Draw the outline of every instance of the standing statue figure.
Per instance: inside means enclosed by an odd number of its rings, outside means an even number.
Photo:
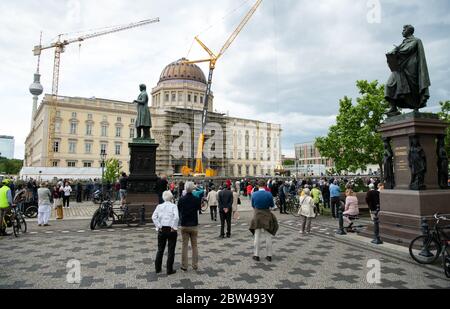
[[[393,161],[393,157],[394,157],[392,149],[390,143],[390,138],[385,138],[383,139],[385,151],[384,152],[384,175],[385,189],[389,189],[391,190],[395,188],[394,166]]]
[[[137,129],[137,138],[142,138],[142,132],[143,130],[144,139],[151,139],[150,130],[152,126],[151,117],[148,105],[149,98],[146,89],[146,85],[142,84],[141,83],[140,88],[141,92],[137,100],[132,103],[137,103],[137,118],[135,122],[135,125]]]
[[[385,92],[385,99],[390,103],[391,108],[387,114],[393,116],[400,114],[398,107],[403,108],[413,109],[417,111],[422,108],[426,107],[430,95],[429,88],[431,84],[429,76],[426,58],[422,41],[414,36],[414,27],[410,25],[405,25],[403,32],[404,40],[402,44],[387,54],[388,63],[392,71],[392,73],[386,85]]]
[[[438,167],[438,179],[439,187],[442,189],[448,189],[448,175],[449,171],[448,166],[449,162],[448,159],[448,155],[445,148],[445,136],[439,136],[437,145]]]
[[[427,171],[427,165],[425,152],[420,144],[418,136],[411,136],[410,139],[410,149],[408,158],[409,162],[409,166],[411,170],[411,179],[410,190],[426,190],[425,181],[425,175]]]

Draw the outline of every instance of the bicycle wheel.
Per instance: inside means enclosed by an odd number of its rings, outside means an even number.
[[[137,216],[133,214],[128,213],[123,217],[126,219],[124,219],[128,227],[138,227],[140,224],[140,222]]]
[[[208,203],[204,202],[203,201],[201,208],[202,212],[206,212],[206,210],[207,210],[209,206],[208,207]]]
[[[19,237],[21,231],[21,227],[20,220],[17,218],[16,217],[13,221],[13,232],[15,237]]]
[[[94,214],[91,220],[90,227],[91,230],[95,230],[98,224],[98,221],[100,217],[100,210],[98,209]]]
[[[27,224],[25,220],[25,217],[20,213],[18,216],[18,218],[20,222],[20,226],[21,232],[25,234],[26,232],[27,234]]]
[[[27,218],[36,218],[38,213],[38,208],[35,206],[32,206],[28,207],[25,211],[25,213],[24,213]]]
[[[441,246],[437,240],[431,235],[423,235],[414,239],[411,243],[409,247],[409,251],[411,256],[417,263],[422,264],[434,264],[439,257],[441,253]]]

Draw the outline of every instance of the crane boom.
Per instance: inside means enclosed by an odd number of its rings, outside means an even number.
[[[158,17],[153,19],[149,19],[138,22],[120,26],[115,26],[107,30],[94,32],[83,36],[61,41],[62,35],[58,35],[57,41],[49,45],[45,46],[39,45],[34,47],[33,52],[35,56],[40,56],[43,50],[55,48],[52,87],[52,97],[49,110],[49,129],[47,149],[48,156],[47,161],[49,166],[53,166],[53,157],[54,153],[53,144],[55,136],[55,127],[57,111],[57,101],[59,90],[59,79],[60,71],[61,55],[65,50],[65,46],[77,42],[82,42],[86,40],[110,34],[158,22],[161,20]]]
[[[213,74],[215,69],[216,63],[223,55],[228,49],[254,14],[263,1],[261,0],[257,0],[250,10],[243,19],[238,26],[225,43],[219,53],[216,56],[196,35],[195,39],[202,48],[209,54],[210,58],[201,60],[190,61],[186,61],[183,63],[190,64],[208,62],[210,67],[208,80],[207,87],[205,92],[204,101],[204,106],[202,116],[202,125],[201,132],[199,138],[196,159],[196,164],[194,172],[197,174],[204,174],[203,155],[205,139],[205,133],[207,122],[209,99],[211,95],[212,82],[213,78]],[[207,175],[208,177],[208,170]]]

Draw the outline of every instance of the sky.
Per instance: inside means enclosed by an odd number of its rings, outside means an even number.
[[[339,100],[345,96],[357,98],[356,80],[366,79],[386,83],[390,73],[386,62],[385,53],[402,43],[402,25],[411,24],[416,27],[416,34],[424,43],[431,79],[431,97],[426,111],[437,112],[439,101],[450,100],[450,2],[446,0],[314,0],[264,0],[256,13],[217,65],[213,85],[215,109],[233,116],[282,124],[282,154],[294,156],[294,144],[313,141],[316,137],[326,135],[329,127],[335,122]],[[62,56],[59,95],[133,101],[138,93],[138,84],[145,83],[150,88],[155,87],[164,66],[183,57],[191,59],[204,58],[206,53],[192,40],[197,34],[207,46],[217,52],[255,1],[251,0],[167,0],[163,1],[149,0],[1,0],[0,5],[0,135],[15,136],[15,157],[23,160],[25,140],[30,130],[32,103],[32,97],[28,89],[37,65],[37,59],[32,52],[34,45],[38,45],[41,30],[44,45],[54,42],[59,34],[66,34],[65,38],[72,38],[106,27],[131,23],[159,16],[161,22],[85,41],[80,47],[77,43],[68,46]],[[47,50],[42,53],[40,68],[45,93],[51,93],[54,50]],[[208,67],[204,65],[202,69],[206,72]]]

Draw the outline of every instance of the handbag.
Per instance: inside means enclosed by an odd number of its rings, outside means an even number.
[[[240,205],[241,205],[241,200],[239,196],[238,199],[237,204]]]

